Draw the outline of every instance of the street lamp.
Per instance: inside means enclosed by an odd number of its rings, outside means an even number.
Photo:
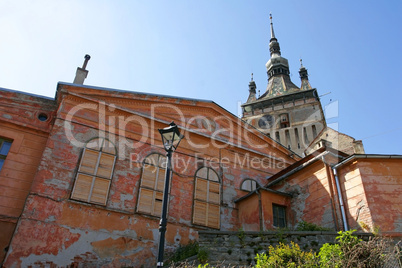
[[[162,129],[158,129],[162,137],[162,142],[165,149],[167,153],[167,164],[165,178],[165,182],[162,208],[162,212],[159,229],[159,245],[158,252],[157,267],[163,267],[164,248],[166,227],[167,223],[167,210],[168,200],[169,184],[171,169],[171,160],[172,152],[175,151],[183,137],[180,132],[176,124],[173,122],[167,127]]]

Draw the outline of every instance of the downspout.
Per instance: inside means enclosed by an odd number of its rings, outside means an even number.
[[[262,207],[261,194],[257,188],[256,192],[258,196],[259,210],[259,217],[260,231],[264,231],[263,224],[263,216]]]
[[[324,160],[324,156],[322,160],[323,161],[325,168],[327,177],[328,185],[330,193],[330,198],[332,210],[332,214],[334,221],[336,230],[339,230],[339,226],[338,215],[337,216],[335,201],[336,203],[334,196],[335,196],[332,178],[332,174],[331,171],[330,166],[325,163]]]
[[[347,223],[346,215],[345,210],[344,204],[341,191],[339,180],[337,173],[336,167],[334,167],[332,168],[334,175],[338,196],[339,201],[341,210],[343,224],[344,226],[344,230],[347,231],[349,230]]]

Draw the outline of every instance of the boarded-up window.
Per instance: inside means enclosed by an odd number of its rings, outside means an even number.
[[[86,144],[86,146],[83,151],[78,172],[75,181],[72,193],[70,198],[77,200],[95,204],[106,205],[112,177],[116,156],[116,151],[114,146],[109,140],[98,138],[92,140]]]
[[[166,156],[159,154],[154,153],[146,157],[143,163],[141,181],[138,200],[137,208],[137,212],[140,212],[155,216],[161,216],[163,195],[164,188],[165,184],[166,162]]]
[[[255,180],[251,179],[246,179],[242,182],[241,186],[241,190],[248,191],[250,192],[256,190],[257,187],[259,187],[259,185]]]
[[[196,172],[195,181],[194,206],[193,204],[193,224],[201,225],[217,229],[221,228],[220,227],[220,182],[219,178],[217,174],[212,168],[203,167]]]
[[[11,147],[12,141],[7,139],[0,138],[0,171],[2,168],[9,151]]]
[[[285,228],[286,226],[286,207],[274,204],[273,205],[273,222],[275,227]]]

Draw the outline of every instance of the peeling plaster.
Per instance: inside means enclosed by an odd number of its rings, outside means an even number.
[[[85,255],[89,252],[96,253],[95,256],[99,257],[100,248],[94,248],[93,244],[100,243],[107,240],[114,241],[121,239],[126,239],[129,241],[135,241],[137,235],[134,230],[116,231],[110,233],[105,230],[93,231],[77,229],[66,226],[60,226],[67,229],[73,234],[79,234],[80,236],[78,240],[66,249],[64,247],[60,249],[56,256],[51,254],[39,254],[41,255],[32,254],[27,257],[21,258],[21,267],[27,267],[36,263],[47,262],[51,262],[59,266],[69,266],[74,260],[74,258]],[[129,250],[125,250],[122,252],[122,256],[128,256],[134,254],[143,249],[143,247],[136,247]],[[102,256],[103,265],[113,261],[113,256],[108,257]],[[99,263],[100,259],[96,259],[97,263]],[[127,236],[133,238],[125,238]],[[107,254],[104,251],[103,254]]]

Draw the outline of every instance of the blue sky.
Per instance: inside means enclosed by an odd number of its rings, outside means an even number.
[[[269,12],[273,14],[275,33],[281,47],[282,56],[289,60],[292,81],[299,86],[298,70],[300,57],[309,72],[310,83],[322,95],[331,92],[321,98],[323,107],[330,105],[328,122],[337,125],[340,131],[362,140],[367,153],[390,154],[402,154],[402,114],[401,110],[402,90],[400,83],[402,72],[402,1],[392,0],[384,2],[369,0],[344,1],[340,0],[291,1],[249,0],[205,0],[201,1],[183,0],[158,1],[154,0],[113,1],[43,0],[1,0],[0,5],[0,87],[54,97],[57,81],[72,82],[77,67],[82,65],[86,53],[92,57],[88,65],[89,75],[84,84],[89,85],[152,93],[212,100],[238,116],[238,103],[247,101],[250,74],[254,73],[257,89],[264,93],[267,83],[265,64],[269,58]]]

